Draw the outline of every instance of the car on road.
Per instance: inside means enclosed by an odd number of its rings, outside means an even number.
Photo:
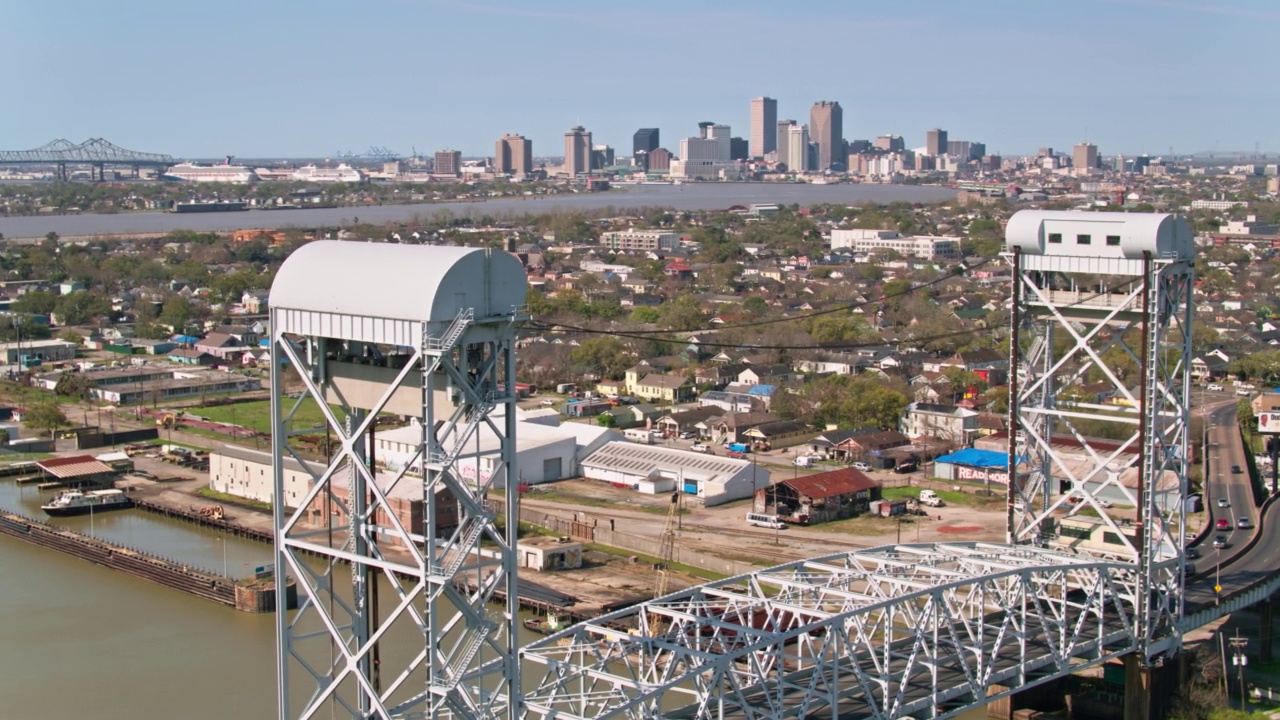
[[[1228,546],[1227,539],[1225,535],[1218,535],[1214,538],[1213,545],[1215,549],[1222,549]]]
[[[1206,389],[1210,392],[1223,392],[1223,386],[1216,384],[1209,384]]]
[[[541,405],[546,406],[552,406],[556,403],[554,399],[547,398],[541,401]]]
[[[1242,472],[1240,465],[1231,465],[1231,474],[1241,474]]]
[[[700,442],[696,442],[692,444],[690,449],[695,452],[706,452],[709,450],[709,446]]]
[[[1237,527],[1241,529],[1252,529],[1253,525],[1251,521],[1248,517],[1239,517],[1237,523]]]
[[[1215,528],[1221,530],[1225,530],[1230,529],[1231,525],[1230,521],[1226,518],[1219,518],[1216,522]]]
[[[680,433],[679,437],[682,439],[691,439],[696,437],[696,433],[692,431],[685,431]]]
[[[1217,498],[1217,506],[1221,508],[1226,508],[1230,507],[1230,503],[1228,499],[1224,497]]]
[[[1194,547],[1186,547],[1184,553],[1185,557],[1191,560],[1198,559],[1200,556],[1198,549]]]
[[[913,462],[904,462],[897,465],[894,469],[894,473],[905,474],[915,472],[918,468],[917,464]]]
[[[738,459],[746,459],[746,454],[742,452],[738,451],[731,450],[726,453],[727,457]]]
[[[867,463],[859,461],[852,463],[853,469],[863,472],[868,472],[872,471],[872,467]]]

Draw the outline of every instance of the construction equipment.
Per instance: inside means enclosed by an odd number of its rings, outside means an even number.
[[[676,489],[672,494],[668,513],[661,540],[659,561],[655,565],[655,572],[653,596],[656,599],[667,594],[670,576],[670,568],[674,555],[676,531],[675,533],[680,490]]]
[[[177,418],[175,414],[170,413],[157,420],[157,425],[169,429],[174,428],[177,424]]]

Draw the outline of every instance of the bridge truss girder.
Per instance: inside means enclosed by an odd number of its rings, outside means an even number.
[[[0,151],[0,163],[61,164],[76,163],[134,164],[155,165],[171,165],[176,162],[172,156],[162,154],[138,152],[119,147],[102,138],[92,138],[82,143],[75,144],[63,139],[58,139],[38,148],[22,151]]]
[[[299,610],[286,613],[284,583],[278,583],[278,718],[304,720],[338,714],[353,718],[515,717],[507,701],[519,686],[517,659],[516,522],[501,527],[484,502],[490,489],[506,484],[515,452],[514,390],[515,385],[514,316],[476,319],[468,309],[436,337],[419,325],[417,346],[374,401],[348,402],[333,373],[341,357],[362,357],[374,344],[352,339],[384,325],[368,318],[364,324],[316,313],[301,320],[299,311],[272,309],[273,368],[294,367],[307,390],[295,399],[284,394],[279,371],[271,374],[275,498],[286,498],[284,467],[294,460],[310,475],[309,490],[287,508],[275,502],[277,576],[296,579]],[[396,394],[421,393],[421,437],[411,457],[392,477],[377,478],[375,420]],[[335,440],[332,459],[316,473],[289,443],[291,419],[308,398],[319,407]],[[404,525],[391,499],[407,487],[422,500],[422,529]],[[411,657],[393,659],[381,649],[391,637],[420,636],[422,642]],[[457,529],[438,536],[437,519],[448,515],[444,503],[457,503]],[[515,517],[516,492],[506,493],[506,517]],[[497,405],[507,405],[502,423],[489,416]],[[479,447],[480,432],[490,433],[498,442]],[[500,611],[491,606],[500,592],[506,599]],[[326,518],[325,526],[307,521],[317,514]],[[379,599],[379,588],[390,588],[391,598]],[[328,326],[311,334],[298,330]]]
[[[1074,517],[1087,510],[1103,527],[1104,536],[1120,541],[1108,550],[1082,545],[1078,551],[1137,565],[1146,600],[1137,609],[1144,660],[1178,650],[1183,612],[1185,501],[1188,491],[1192,288],[1193,270],[1190,262],[1155,258],[1116,261],[1008,254],[1014,269],[1010,383],[1010,465],[1020,468],[1008,491],[1008,542],[1044,545],[1061,540],[1061,516]],[[1076,381],[1092,374],[1118,404],[1103,404],[1074,390]],[[1115,518],[1103,500],[1119,495],[1137,513],[1131,525]],[[1118,284],[1116,291],[1092,292],[1079,289],[1077,282],[1093,282],[1105,274]],[[1087,457],[1086,461],[1073,460],[1054,446],[1054,438],[1068,437]],[[1134,474],[1123,461],[1136,454],[1136,483],[1131,487],[1121,482],[1122,474]],[[1113,430],[1107,445],[1090,436],[1101,427]]]
[[[525,647],[521,653],[525,680],[524,717],[566,720],[613,718],[777,719],[793,717],[945,718],[973,706],[1130,652],[1136,647],[1138,577],[1134,565],[1022,546],[961,543],[940,545],[891,546],[800,561],[690,589],[572,627]]]

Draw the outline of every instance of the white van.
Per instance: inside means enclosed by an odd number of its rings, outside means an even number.
[[[781,529],[786,527],[785,523],[779,520],[778,516],[768,514],[749,512],[746,516],[746,522],[750,525],[775,529]]]
[[[813,458],[809,456],[800,456],[793,459],[793,464],[798,467],[807,468],[813,467]]]

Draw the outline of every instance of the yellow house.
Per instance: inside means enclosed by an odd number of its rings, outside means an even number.
[[[694,395],[694,386],[689,378],[655,373],[649,373],[639,380],[633,392],[637,396],[653,400],[661,400],[669,402],[681,402],[691,399]]]

